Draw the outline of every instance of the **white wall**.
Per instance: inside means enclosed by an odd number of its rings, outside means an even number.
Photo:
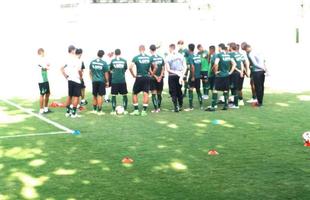
[[[307,78],[309,67],[305,63],[307,57],[305,49],[309,43],[309,28],[305,25],[309,23],[309,13],[301,22],[301,40],[303,44],[295,45],[295,26],[299,23],[298,19],[296,1],[264,0],[257,1],[237,0],[232,1],[226,0],[207,0],[211,5],[212,11],[205,6],[200,10],[195,9],[202,3],[191,4],[191,11],[188,4],[94,4],[82,3],[76,8],[66,8],[60,9],[60,0],[56,1],[50,0],[33,0],[21,1],[1,1],[0,10],[1,29],[0,50],[2,61],[0,66],[1,70],[0,87],[1,95],[8,95],[36,97],[38,92],[37,85],[32,78],[33,61],[38,47],[42,47],[46,49],[48,55],[51,60],[53,69],[50,73],[50,79],[54,97],[66,95],[66,83],[59,71],[66,53],[68,45],[73,44],[84,49],[83,59],[88,63],[96,54],[97,50],[101,48],[107,51],[112,51],[116,48],[121,48],[125,57],[129,60],[137,53],[138,44],[162,43],[162,51],[166,51],[168,45],[182,39],[188,42],[201,43],[206,46],[223,42],[234,41],[238,42],[247,41],[264,54],[267,60],[271,75],[268,80],[268,85],[273,88],[290,90],[297,89],[309,90],[309,80],[299,81]],[[132,80],[129,76],[128,81]]]

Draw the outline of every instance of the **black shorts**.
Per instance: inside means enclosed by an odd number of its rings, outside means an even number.
[[[206,80],[204,79],[208,79],[208,71],[201,71],[201,79]]]
[[[133,94],[137,94],[143,91],[144,92],[148,93],[150,89],[150,78],[148,77],[137,77],[134,84],[133,89]]]
[[[86,88],[83,78],[81,81],[81,89],[85,89]]]
[[[93,96],[102,96],[106,94],[105,84],[104,82],[96,81],[97,82],[93,82],[92,85],[92,92]]]
[[[73,81],[68,81],[68,96],[73,97],[80,97],[81,95],[81,84],[79,83],[77,83]]]
[[[244,78],[242,77],[241,79],[240,74],[239,72],[235,72],[231,74],[230,77],[230,87],[231,89],[240,90],[238,91],[242,90],[243,86]]]
[[[210,90],[214,90],[215,88],[215,77],[214,76],[210,76],[208,79],[209,84],[210,86]]]
[[[215,90],[220,91],[228,91],[229,89],[230,84],[229,83],[229,76],[225,77],[215,77]]]
[[[155,79],[151,79],[150,82],[150,89],[151,91],[155,90],[158,91],[162,91],[163,89],[163,84],[164,86],[163,80],[162,78],[161,82],[157,82],[157,80]]]
[[[49,82],[42,82],[44,83],[39,83],[40,96],[41,95],[50,94],[50,91]]]
[[[200,90],[201,84],[201,79],[199,78],[197,78],[193,81],[190,80],[189,84],[190,88],[195,88],[196,90]]]
[[[111,94],[113,95],[117,95],[119,94],[124,95],[128,93],[127,86],[127,84],[125,83],[112,83],[111,86]]]

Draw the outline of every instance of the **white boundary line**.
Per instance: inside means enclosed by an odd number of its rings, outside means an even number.
[[[52,125],[61,130],[65,131],[67,133],[74,133],[74,130],[72,130],[62,125],[47,118],[41,115],[37,114],[33,112],[28,109],[24,108],[21,106],[13,102],[6,99],[4,99],[0,98],[0,100],[10,105],[15,107],[24,112],[32,116],[36,117],[45,122]]]
[[[59,131],[57,132],[41,133],[26,134],[20,135],[14,135],[4,136],[0,136],[0,139],[15,138],[25,137],[38,136],[53,135],[64,134],[69,132],[63,131]]]

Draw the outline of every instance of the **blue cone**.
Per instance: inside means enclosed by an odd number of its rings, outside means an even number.
[[[78,130],[74,130],[72,134],[75,135],[80,135],[80,131]]]

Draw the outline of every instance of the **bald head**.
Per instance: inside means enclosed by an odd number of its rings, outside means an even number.
[[[145,46],[144,45],[140,45],[139,48],[140,53],[146,52],[145,51]]]

